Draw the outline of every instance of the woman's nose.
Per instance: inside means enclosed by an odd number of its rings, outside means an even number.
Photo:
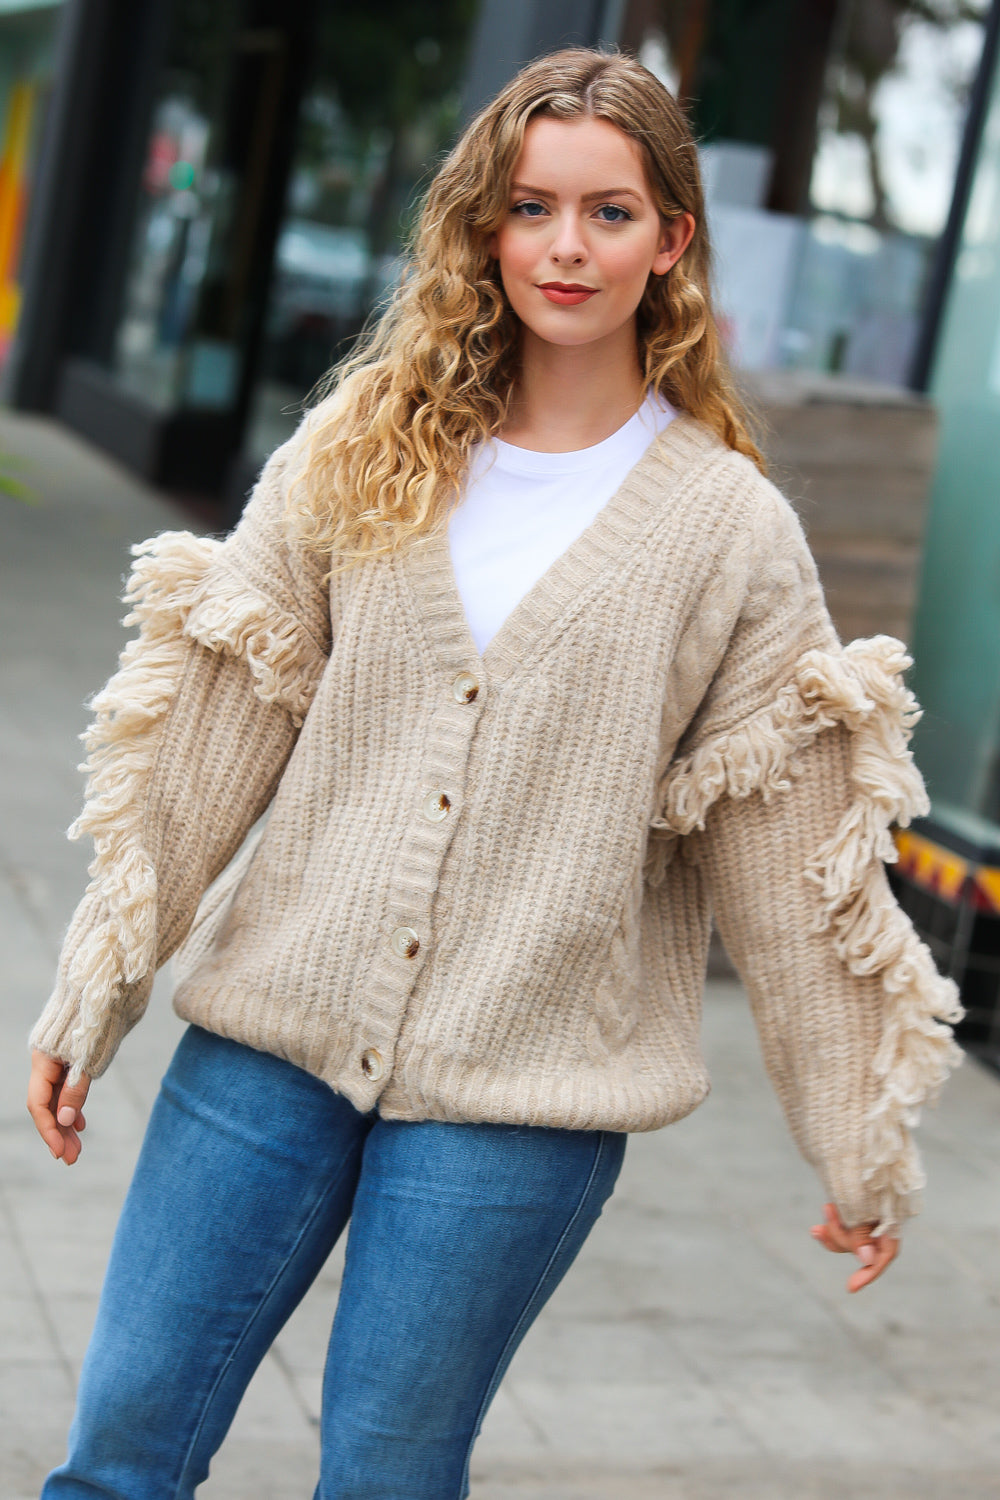
[[[550,247],[550,254],[553,259],[561,263],[579,263],[585,259],[587,253],[586,246],[576,215],[566,215],[557,220],[555,234]]]

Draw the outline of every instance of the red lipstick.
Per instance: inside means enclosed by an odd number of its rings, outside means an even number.
[[[538,285],[539,289],[548,300],[563,305],[574,305],[584,302],[597,293],[597,289],[584,286],[580,284],[572,284],[556,282],[551,282]]]

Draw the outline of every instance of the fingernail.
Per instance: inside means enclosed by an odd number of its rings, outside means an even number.
[[[75,1123],[76,1115],[76,1110],[69,1106],[62,1106],[59,1110],[57,1116],[58,1123],[65,1128],[71,1126]]]
[[[863,1264],[867,1266],[872,1264],[876,1257],[876,1252],[873,1246],[866,1244],[859,1246],[856,1253]]]

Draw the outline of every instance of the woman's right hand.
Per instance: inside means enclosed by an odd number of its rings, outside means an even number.
[[[64,1064],[40,1051],[33,1049],[31,1075],[28,1088],[27,1107],[38,1131],[54,1158],[63,1160],[68,1166],[76,1162],[82,1149],[80,1135],[86,1124],[82,1110],[90,1085],[90,1078],[84,1073],[78,1083],[71,1086],[66,1083],[68,1070]]]

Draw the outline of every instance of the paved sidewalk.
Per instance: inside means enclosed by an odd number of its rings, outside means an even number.
[[[985,1500],[1000,1493],[1000,1081],[967,1062],[921,1132],[931,1183],[927,1210],[908,1235],[905,1254],[882,1284],[854,1299],[843,1292],[847,1261],[824,1254],[808,1238],[822,1198],[814,1177],[794,1153],[763,1075],[746,1005],[737,985],[714,984],[707,997],[705,1038],[716,1091],[689,1122],[631,1141],[620,1188],[574,1269],[516,1358],[477,1447],[473,1500],[860,1500]],[[35,1496],[46,1469],[59,1460],[110,1236],[158,1079],[180,1029],[159,986],[148,1015],[91,1096],[85,1153],[72,1172],[50,1161],[23,1112],[26,1031],[48,990],[60,933],[83,886],[87,851],[62,837],[81,798],[76,735],[86,722],[82,702],[108,675],[121,640],[115,603],[130,541],[189,520],[94,451],[46,421],[0,415],[0,449],[27,455],[43,503],[29,511],[0,496],[0,977],[0,1128],[3,1144],[0,1210],[0,1500]],[[324,1341],[337,1295],[339,1260],[336,1255],[260,1370],[206,1486],[204,1500],[309,1500],[315,1483],[316,1421]]]

